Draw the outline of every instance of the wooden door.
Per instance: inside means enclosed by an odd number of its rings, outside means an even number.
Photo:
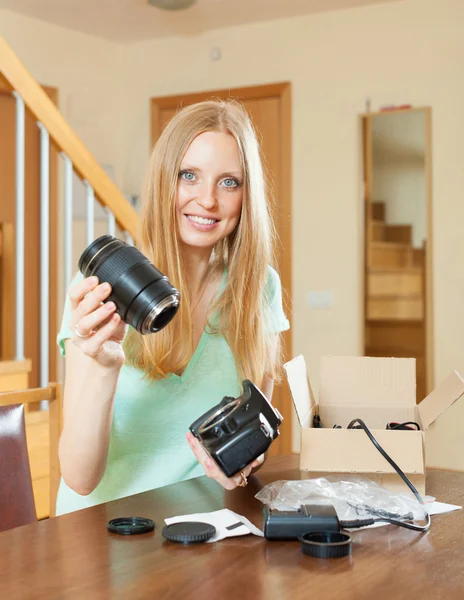
[[[32,115],[26,109],[25,138],[25,179],[25,357],[32,360],[32,369],[29,379],[29,387],[38,387],[40,375],[40,131]],[[15,185],[15,159],[16,111],[15,100],[10,91],[0,83],[0,222],[15,224],[16,218]],[[50,298],[49,306],[50,322],[49,334],[50,340],[50,381],[56,380],[57,290],[57,168],[57,151],[52,147],[50,153]],[[9,349],[6,356],[0,356],[0,359],[14,359],[14,339],[10,339],[6,345]],[[58,96],[56,88],[43,88],[56,105]],[[14,328],[10,328],[9,336],[14,335]],[[13,313],[10,319],[14,322],[15,317]]]
[[[152,144],[156,142],[162,130],[180,107],[204,100],[233,98],[242,102],[249,113],[256,129],[261,144],[262,156],[273,199],[272,212],[278,236],[278,243],[276,251],[277,267],[281,277],[284,297],[284,306],[287,316],[291,320],[291,196],[291,88],[289,83],[284,83],[226,90],[212,91],[196,94],[158,98],[153,98],[151,104]],[[290,453],[292,448],[292,403],[288,386],[283,375],[282,382],[274,387],[273,402],[285,419],[281,427],[281,435],[271,447],[270,455]],[[283,334],[284,361],[290,360],[292,349],[292,333],[291,329]]]

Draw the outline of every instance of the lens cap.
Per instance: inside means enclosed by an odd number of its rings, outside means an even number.
[[[179,543],[188,544],[205,542],[210,539],[215,535],[216,531],[215,527],[211,524],[200,522],[180,522],[168,525],[163,528],[162,534],[167,540]]]
[[[350,536],[344,533],[327,531],[327,532],[308,533],[304,534],[298,538],[301,543],[302,552],[306,555],[321,558],[336,558],[346,556],[351,554],[352,541]]]
[[[111,532],[123,535],[131,535],[145,533],[153,531],[155,527],[154,521],[148,518],[138,517],[123,517],[110,520],[107,525],[107,529]]]

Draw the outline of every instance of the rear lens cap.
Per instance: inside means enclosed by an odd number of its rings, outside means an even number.
[[[301,543],[302,552],[306,555],[321,558],[336,558],[346,556],[351,554],[351,550],[352,544],[350,536],[344,533],[327,531],[329,532],[316,532],[304,534],[298,538]]]

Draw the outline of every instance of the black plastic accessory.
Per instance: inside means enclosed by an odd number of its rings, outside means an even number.
[[[306,533],[299,537],[302,552],[306,555],[319,558],[337,558],[346,556],[351,554],[352,546],[351,537],[347,534],[340,532],[328,531],[330,532],[320,532]]]
[[[271,509],[265,506],[263,510],[263,530],[265,538],[270,540],[277,539],[297,539],[302,535],[307,533],[326,532],[340,532],[341,526],[335,508],[329,504],[324,505],[302,505],[297,511],[280,511],[275,509]]]
[[[272,509],[267,506],[263,507],[263,530],[265,538],[269,540],[292,540],[299,539],[303,534],[339,532],[343,529],[351,529],[365,527],[383,520],[383,517],[392,518],[396,515],[388,514],[376,515],[382,517],[377,519],[372,516],[366,518],[351,520],[339,520],[335,508],[330,504],[322,505],[303,505],[297,510],[280,511],[276,509]],[[355,509],[359,506],[352,505]]]
[[[216,532],[216,528],[211,524],[200,522],[180,522],[167,525],[163,528],[162,533],[164,538],[170,541],[186,544],[206,542],[214,536]]]
[[[154,521],[148,518],[140,517],[124,517],[120,518],[116,518],[109,521],[106,528],[111,532],[123,535],[130,535],[146,533],[154,530],[155,526]]]

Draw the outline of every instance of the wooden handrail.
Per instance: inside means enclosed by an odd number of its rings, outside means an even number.
[[[22,98],[26,106],[36,119],[44,125],[55,145],[68,156],[79,176],[93,187],[96,198],[106,207],[112,211],[120,228],[128,233],[136,240],[138,235],[138,218],[137,213],[105,171],[79,138],[41,87],[23,65],[4,39],[0,35],[0,77],[10,89],[17,91]]]

